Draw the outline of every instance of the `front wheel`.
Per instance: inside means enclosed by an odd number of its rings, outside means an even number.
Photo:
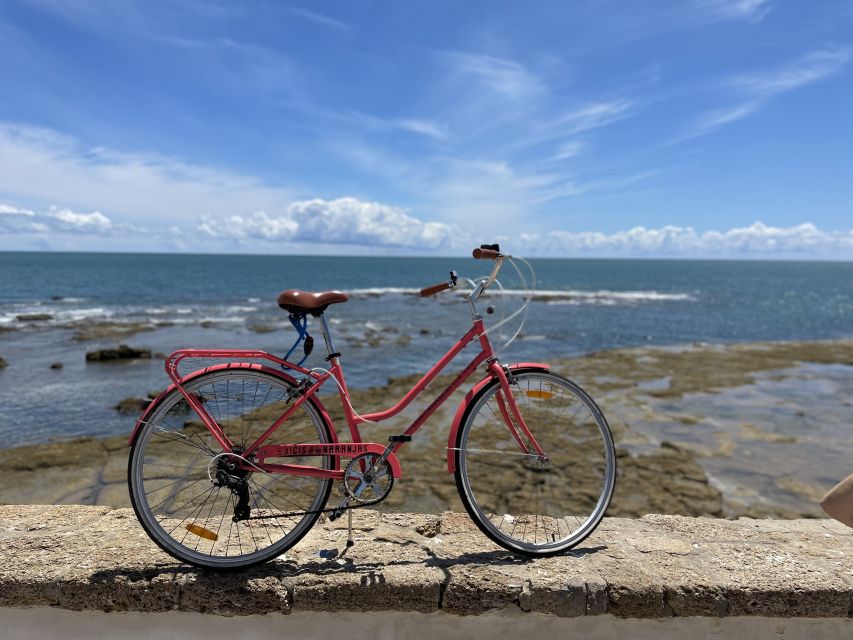
[[[498,381],[490,382],[471,400],[463,416],[456,442],[456,482],[462,501],[473,520],[488,537],[508,550],[531,556],[555,555],[574,547],[590,535],[603,518],[615,487],[616,459],[612,436],[601,410],[581,388],[562,376],[543,371],[522,371],[513,374],[510,383],[514,399],[527,427],[545,455],[525,453],[505,422],[503,410],[509,408]],[[529,445],[521,430],[516,429],[525,445]]]

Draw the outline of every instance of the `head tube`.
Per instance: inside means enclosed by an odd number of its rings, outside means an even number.
[[[475,303],[486,289],[494,283],[503,264],[504,256],[502,255],[495,259],[493,268],[489,277],[479,283],[477,286],[467,298],[472,317],[478,317],[479,315]]]

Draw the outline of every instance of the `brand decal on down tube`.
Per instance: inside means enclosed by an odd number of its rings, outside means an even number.
[[[280,445],[276,446],[274,451],[267,452],[269,457],[338,454],[348,455],[364,453],[368,451],[367,445],[360,443],[343,443],[339,444],[314,445],[306,444]]]

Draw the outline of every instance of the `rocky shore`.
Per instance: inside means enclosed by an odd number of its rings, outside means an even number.
[[[853,436],[841,419],[853,402],[853,384],[838,392],[825,388],[829,380],[853,381],[853,341],[844,341],[657,347],[611,350],[553,362],[551,367],[579,383],[597,400],[608,418],[618,447],[619,477],[609,516],[641,516],[648,513],[722,517],[742,516],[792,518],[821,516],[815,500],[836,480],[850,471],[842,467],[853,448]],[[123,435],[105,438],[85,438],[0,450],[0,465],[5,479],[0,488],[0,504],[73,503],[122,507],[128,504],[126,485],[127,438]],[[446,433],[461,395],[460,391],[435,414],[400,457],[405,474],[382,507],[384,511],[434,513],[462,508],[445,462]],[[419,376],[392,378],[386,386],[353,391],[353,404],[361,412],[383,409],[405,393]],[[433,398],[429,392],[390,422],[363,428],[364,439],[382,442],[408,425]],[[826,401],[805,403],[790,391],[821,384]],[[342,434],[347,432],[334,397],[325,402]],[[791,466],[805,451],[811,461]],[[134,403],[116,398],[117,408]],[[445,377],[432,385],[440,389]]]

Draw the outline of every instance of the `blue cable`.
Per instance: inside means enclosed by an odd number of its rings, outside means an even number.
[[[307,326],[307,314],[295,314],[291,313],[288,317],[291,323],[296,330],[298,335],[295,341],[290,349],[284,357],[284,360],[288,360],[292,354],[303,340],[308,337]],[[311,354],[306,354],[297,364],[297,366],[301,366],[309,356]],[[285,365],[281,365],[282,369],[289,369]]]

